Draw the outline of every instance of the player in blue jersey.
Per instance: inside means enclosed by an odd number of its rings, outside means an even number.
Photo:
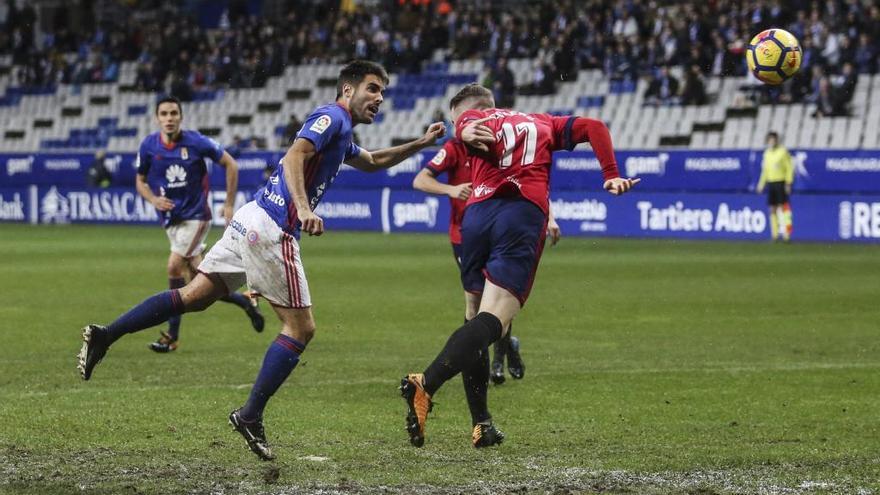
[[[379,110],[389,78],[381,65],[365,61],[355,61],[344,67],[338,77],[336,102],[317,108],[308,118],[276,170],[252,201],[236,212],[220,241],[211,248],[199,268],[199,274],[185,287],[164,292],[149,298],[107,326],[89,325],[83,328],[83,343],[78,359],[78,368],[84,381],[89,379],[95,366],[115,341],[124,335],[157,325],[176,315],[205,309],[218,299],[245,284],[269,301],[282,323],[282,331],[270,346],[246,404],[229,415],[229,422],[245,439],[250,449],[262,459],[272,459],[273,455],[263,431],[262,414],[267,402],[295,368],[303,351],[315,332],[309,290],[300,256],[299,239],[301,230],[315,236],[324,233],[323,220],[313,211],[334,179],[342,161],[362,171],[373,172],[391,167],[433,143],[446,132],[442,123],[432,124],[421,138],[399,146],[370,152],[352,143],[352,126],[372,123]]]
[[[238,168],[235,159],[215,141],[195,131],[180,129],[183,117],[181,102],[171,95],[158,100],[155,113],[160,130],[149,135],[141,143],[137,157],[136,189],[140,195],[158,210],[170,244],[170,252],[167,265],[170,289],[179,289],[195,276],[197,268],[201,262],[212,215],[208,201],[209,187],[206,157],[217,163],[226,170],[226,200],[222,211],[228,224],[232,217],[238,179]],[[160,338],[149,346],[155,352],[171,352],[178,347],[180,315],[168,319],[168,332],[160,332]],[[233,291],[221,300],[235,304],[247,313],[255,330],[261,332],[265,323],[263,317],[244,295]]]

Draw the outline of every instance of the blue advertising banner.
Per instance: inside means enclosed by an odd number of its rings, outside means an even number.
[[[616,152],[619,168],[626,177],[643,177],[642,191],[732,192],[753,190],[759,178],[763,152],[759,150],[670,150],[639,151],[626,150]],[[880,193],[880,150],[807,150],[791,150],[796,175],[794,186],[795,191],[839,193]],[[589,190],[602,183],[601,169],[591,150],[554,153],[551,183],[553,190]]]
[[[845,193],[880,193],[880,150],[807,150],[791,150],[796,172],[794,191]],[[756,169],[759,173],[761,154],[757,152]]]
[[[78,187],[85,187],[87,183],[87,171],[95,160],[94,154],[0,154],[0,187],[36,184]],[[404,188],[409,189],[415,176],[422,167],[435,154],[431,150],[420,152],[390,169],[374,173],[363,173],[343,164],[336,180],[336,187],[359,189],[376,189],[386,187]],[[270,170],[274,170],[284,153],[255,151],[242,153],[236,160],[239,167],[239,188],[253,191],[264,184]],[[117,153],[105,155],[104,164],[113,175],[112,186],[134,187],[136,170],[136,155],[132,153]],[[212,188],[225,188],[225,173],[223,168],[209,162],[210,181]]]
[[[6,187],[0,188],[0,223],[5,222],[26,222],[37,223],[33,219],[33,213],[35,209],[34,200],[36,186],[27,186],[23,187]]]
[[[407,191],[398,191],[385,188],[382,192],[383,218],[383,232],[448,232],[450,211],[449,201],[447,197],[434,196],[411,190]]]
[[[617,151],[618,164],[624,176],[645,178],[640,188],[644,191],[741,192],[753,190],[759,176],[762,152],[757,150],[665,150],[641,151]],[[880,193],[880,150],[809,150],[791,150],[796,171],[794,191],[831,193]],[[85,187],[87,170],[95,160],[94,155],[81,153],[55,154],[0,154],[0,187],[23,186],[34,184],[76,187]],[[409,189],[415,176],[437,150],[424,150],[390,169],[374,173],[363,173],[343,164],[334,186],[350,189],[378,189],[382,188]],[[579,151],[554,153],[551,184],[554,191],[594,190],[602,181],[600,166],[591,151]],[[237,159],[240,171],[239,189],[253,191],[266,181],[266,171],[274,169],[283,152],[254,151],[242,153]],[[134,153],[107,154],[103,162],[113,175],[112,185],[133,188],[136,170]],[[211,187],[225,188],[225,173],[219,166],[211,165]]]
[[[648,190],[736,191],[748,189],[751,180],[750,167],[750,152],[741,150],[713,151],[656,151],[620,151],[615,153],[621,174],[627,177],[640,177],[644,180],[642,188]],[[593,190],[604,182],[600,166],[592,151],[554,152],[551,176],[551,186],[553,190]]]
[[[326,229],[331,230],[382,231],[382,196],[381,191],[349,190],[330,188],[315,211],[324,221]]]
[[[551,202],[554,215],[566,236],[595,236],[768,241],[770,222],[764,196],[755,194],[636,192],[614,198],[603,192],[587,193],[571,191],[555,191]],[[100,223],[160,224],[156,211],[130,188],[91,189],[61,186],[0,187],[0,222],[28,222],[33,224]],[[367,190],[334,188],[329,191],[316,211],[324,218],[328,229],[394,232],[446,232],[448,228],[449,206],[448,198],[389,188]],[[822,195],[794,194],[792,198],[794,225],[793,241],[869,242],[880,243],[880,196]],[[224,225],[221,213],[226,191],[214,190],[209,196],[216,226]],[[236,197],[236,209],[251,200],[250,194],[239,192]]]
[[[752,240],[765,241],[770,238],[770,221],[764,196],[754,194],[668,193],[632,193],[619,197],[611,197],[604,193],[555,192],[551,202],[554,215],[565,235],[588,235],[622,237]],[[880,197],[859,197],[832,195],[793,195],[791,200],[794,229],[792,240],[797,241],[843,241],[880,242]]]

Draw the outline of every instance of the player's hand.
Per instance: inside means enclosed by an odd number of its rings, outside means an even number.
[[[157,196],[150,202],[157,210],[162,211],[170,211],[174,206],[174,202],[166,197],[162,196]]]
[[[549,238],[551,243],[551,247],[556,245],[560,239],[562,234],[560,228],[558,224],[555,220],[551,219],[548,223],[547,230],[547,235]]]
[[[436,140],[444,136],[446,132],[446,126],[441,122],[436,122],[429,125],[427,129],[423,138],[428,145],[435,144]]]
[[[464,200],[468,199],[472,192],[472,182],[468,182],[450,187],[452,187],[448,194],[450,198],[455,199]]]
[[[616,178],[605,181],[603,188],[610,193],[614,195],[620,195],[625,193],[632,189],[635,185],[639,183],[641,179],[637,178],[632,179],[626,178],[620,178]]]
[[[298,211],[298,217],[301,223],[301,230],[311,235],[320,236],[324,231],[323,220],[312,211]]]
[[[468,124],[463,128],[460,138],[462,142],[471,147],[483,151],[489,151],[489,145],[495,144],[496,140],[493,131],[482,123],[492,119],[494,117],[486,117],[472,122]]]
[[[232,219],[234,213],[234,209],[232,205],[224,204],[223,209],[223,215],[225,220],[225,224],[228,226],[230,223]]]
[[[786,183],[785,188],[786,195],[791,195],[792,191],[792,185]]]

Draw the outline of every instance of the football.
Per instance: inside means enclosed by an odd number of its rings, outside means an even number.
[[[778,85],[794,75],[800,69],[802,54],[798,40],[790,33],[781,29],[768,29],[756,35],[750,42],[746,52],[747,62],[750,71],[758,80],[771,85]]]

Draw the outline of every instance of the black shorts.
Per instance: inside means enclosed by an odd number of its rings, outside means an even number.
[[[768,204],[772,206],[780,206],[789,202],[789,196],[786,191],[786,186],[785,182],[767,182],[768,198]]]

